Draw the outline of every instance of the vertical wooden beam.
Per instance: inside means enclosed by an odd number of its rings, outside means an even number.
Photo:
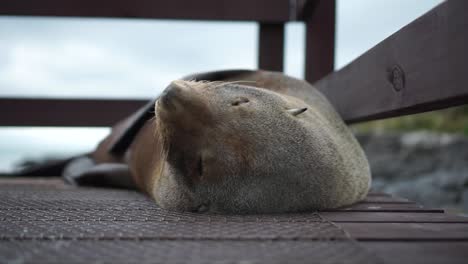
[[[449,57],[448,61],[449,69],[451,76],[446,79],[448,87],[456,87],[468,89],[468,77],[467,73],[468,65],[468,61],[466,56],[468,43],[468,19],[465,12],[468,10],[468,1],[464,0],[450,0],[448,3],[448,35],[445,41],[449,42],[447,48]],[[442,89],[446,89],[445,84]]]
[[[309,8],[309,12],[303,14],[306,24],[306,41],[305,76],[306,80],[312,83],[322,78],[334,70],[335,33],[336,0],[320,0],[318,1],[308,1],[315,6]]]
[[[258,66],[260,69],[276,71],[283,71],[284,53],[284,23],[260,23],[259,35],[258,56]]]

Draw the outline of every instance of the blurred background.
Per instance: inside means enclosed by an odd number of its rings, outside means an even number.
[[[257,69],[257,23],[235,22],[205,22],[137,19],[37,18],[0,16],[0,96],[91,98],[154,98],[170,81],[193,72],[233,68]],[[445,110],[361,124],[352,127],[368,155],[373,172],[374,180],[373,188],[409,198],[430,206],[439,206],[457,212],[468,211],[468,107],[458,107]],[[442,2],[442,0],[337,0],[337,20],[335,69],[339,69],[402,27]],[[4,174],[11,172],[29,162],[61,158],[91,151],[94,147],[108,132],[107,128],[0,127],[0,172]],[[299,23],[289,23],[286,27],[286,53],[284,69],[287,74],[300,78],[304,78],[304,26]]]

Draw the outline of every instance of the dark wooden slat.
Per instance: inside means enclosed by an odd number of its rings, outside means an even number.
[[[344,229],[347,232],[354,238],[358,240],[375,240],[414,241],[425,240],[434,241],[443,240],[468,241],[468,223],[337,223],[337,225]]]
[[[438,213],[412,212],[321,212],[320,215],[324,218],[331,221],[336,222],[376,222],[399,223],[468,223],[468,217],[464,217],[447,214]]]
[[[12,98],[0,98],[0,125],[3,126],[112,126],[118,121],[132,113],[149,101],[142,100],[108,100],[64,99],[34,99]]]
[[[324,210],[324,212],[334,212],[338,211],[343,212],[424,212],[443,213],[444,211],[443,209],[429,208],[424,208],[423,206],[413,203],[393,203],[395,204],[389,203],[358,203],[348,207],[333,209]]]
[[[447,80],[449,88],[459,86],[468,89],[468,76],[467,72],[468,67],[467,52],[466,50],[468,45],[468,18],[466,14],[468,7],[468,1],[462,0],[450,0],[448,10],[449,29],[448,38],[448,51],[450,55],[449,65],[452,76],[457,76],[457,78],[448,78]]]
[[[407,199],[398,197],[386,196],[369,196],[365,198],[361,203],[414,203]]]
[[[47,188],[62,189],[71,188],[75,188],[77,187],[71,185],[67,185],[62,179],[63,178],[55,177],[51,178],[51,175],[45,175],[41,177],[37,176],[33,177],[6,177],[0,178],[0,186],[5,185],[15,185],[19,186],[26,185],[32,185],[39,186],[44,187],[42,186],[47,186]]]
[[[196,1],[184,0],[157,1],[151,0],[137,0],[133,1],[117,0],[43,0],[39,1],[33,0],[2,0],[0,3],[0,15],[56,16],[97,17],[120,17],[143,18],[178,19],[217,20],[243,20],[273,22],[282,22],[289,21],[292,10],[289,9],[290,1],[286,0],[259,0],[255,1],[243,0],[229,1],[231,0],[200,0]]]
[[[336,0],[323,0],[321,1],[307,1],[304,7],[304,11],[302,19],[306,20],[306,43],[305,66],[305,76],[306,80],[312,83],[322,78],[334,70],[335,35],[335,26]]]
[[[261,23],[259,30],[259,37],[258,64],[260,69],[275,71],[283,71],[284,49],[284,24],[269,24]]]
[[[324,93],[342,116],[349,123],[423,112],[468,103],[468,76],[465,71],[468,67],[467,39],[468,18],[465,14],[467,7],[467,1],[444,1],[437,7],[408,25],[379,44],[339,71],[329,75],[316,83],[316,87]]]
[[[380,192],[369,192],[368,195],[368,197],[388,197],[390,198],[394,196],[391,195],[386,193]]]
[[[465,264],[468,259],[468,242],[360,242],[359,244],[375,254],[385,261],[388,264],[448,264]]]

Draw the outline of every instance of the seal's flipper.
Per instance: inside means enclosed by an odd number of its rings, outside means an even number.
[[[126,164],[116,163],[106,163],[95,165],[91,158],[86,157],[82,157],[71,162],[64,171],[63,176],[66,182],[73,185],[100,187],[113,187],[131,189],[137,188],[131,176],[130,170]]]
[[[122,156],[130,146],[139,131],[147,121],[154,117],[154,105],[157,99],[151,101],[140,109],[126,120],[123,122],[124,127],[118,135],[116,135],[116,139],[113,144],[110,145],[109,149],[109,153],[115,156]],[[217,71],[198,73],[186,76],[181,80],[191,80],[220,81],[234,78],[237,76],[242,76],[248,74],[252,74],[256,72],[251,70],[227,70],[223,71]]]
[[[117,137],[115,143],[110,146],[109,151],[112,155],[116,156],[120,156],[124,154],[131,144],[136,136],[139,130],[142,128],[146,121],[150,120],[154,115],[154,105],[156,100],[152,100],[141,108],[135,113],[126,120],[124,122],[124,128],[121,132]]]

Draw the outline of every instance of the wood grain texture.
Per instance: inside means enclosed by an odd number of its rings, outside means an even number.
[[[360,242],[359,244],[378,256],[384,260],[388,264],[400,264],[404,263],[419,264],[465,264],[468,259],[468,242],[449,242],[445,241],[443,242]]]
[[[305,79],[312,83],[322,78],[334,70],[335,44],[336,0],[327,0],[325,1],[306,1],[302,11],[302,17],[306,22],[306,41],[305,64]]]
[[[468,66],[467,61],[468,53],[466,47],[467,32],[466,27],[467,19],[461,6],[466,6],[466,1],[446,1],[389,37],[342,69],[324,78],[316,83],[316,87],[326,95],[345,120],[349,123],[417,113],[468,103],[468,84],[466,70]]]
[[[468,241],[468,223],[352,223],[345,222],[336,224],[349,233],[352,237],[358,240],[377,240],[382,241],[386,240],[403,241],[418,241],[422,240],[437,241]]]
[[[353,205],[341,208],[324,210],[324,212],[331,212],[335,211],[348,212],[426,212],[443,213],[444,211],[443,209],[433,208],[427,208],[417,204],[413,203],[358,203]]]
[[[284,24],[280,23],[276,24],[271,24],[261,23],[259,29],[258,61],[259,68],[265,70],[276,71],[283,72],[284,56]]]
[[[211,215],[174,212],[158,209],[152,201],[137,193],[120,190],[71,187],[56,179],[32,178],[12,178],[0,180],[3,198],[1,202],[3,229],[1,233],[4,253],[1,257],[7,256],[17,243],[48,243],[59,240],[61,244],[72,241],[81,243],[114,241],[120,249],[133,245],[131,252],[142,247],[142,241],[155,242],[150,251],[162,246],[157,243],[184,242],[197,243],[196,252],[200,251],[200,246],[208,242],[213,244],[203,249],[210,256],[220,250],[219,245],[228,242],[244,246],[235,255],[245,259],[241,252],[253,247],[263,257],[277,250],[283,250],[277,255],[283,257],[279,262],[309,263],[311,259],[329,263],[374,263],[410,263],[466,263],[468,248],[468,218],[441,213],[411,212],[349,212],[351,211],[289,214],[261,215]],[[32,251],[33,245],[23,246],[28,253],[33,252],[38,253],[32,259],[36,262],[51,252],[42,247]],[[382,193],[372,193],[368,198],[385,199],[374,203],[387,206],[389,201],[399,199]],[[81,248],[74,244],[66,254],[67,259],[73,251],[77,260],[91,247]],[[176,256],[186,257],[191,263],[190,254],[194,247],[175,250]],[[415,204],[396,203],[390,205],[407,207]],[[275,257],[256,262],[270,264]],[[280,247],[273,249],[268,248],[275,243],[281,243]],[[335,248],[340,249],[324,256],[321,252],[329,252]],[[224,253],[234,245],[230,245],[220,251]],[[362,249],[367,253],[356,257],[361,252],[355,249]],[[128,253],[124,251],[121,258],[128,257]],[[165,259],[174,262],[175,256]],[[97,243],[92,249],[100,249]],[[67,249],[60,247],[60,253]],[[203,263],[211,261],[203,259]]]
[[[360,203],[414,203],[405,198],[389,196],[375,196],[369,195]]]
[[[440,213],[436,213],[418,212],[410,211],[408,212],[321,212],[320,215],[324,218],[330,221],[337,222],[364,222],[387,223],[468,223],[468,217],[464,217],[448,214]]]
[[[468,18],[466,14],[468,7],[468,1],[460,0],[450,0],[448,8],[448,21],[449,25],[448,34],[448,39],[449,67],[452,77],[447,79],[447,87],[460,87],[458,88],[468,90],[468,58],[467,54],[468,40]]]
[[[54,16],[89,17],[145,18],[172,19],[220,20],[240,20],[274,22],[281,22],[290,21],[293,10],[290,10],[290,1],[286,0],[259,0],[255,1],[243,0],[230,1],[228,0],[200,0],[196,1],[184,0],[157,1],[151,0],[137,0],[133,1],[117,0],[70,0],[66,1],[58,0],[43,0],[39,1],[31,0],[2,0],[0,3],[0,15]]]
[[[147,100],[110,100],[88,99],[37,99],[15,98],[0,98],[0,125],[3,126],[111,126],[132,113],[148,102]]]

